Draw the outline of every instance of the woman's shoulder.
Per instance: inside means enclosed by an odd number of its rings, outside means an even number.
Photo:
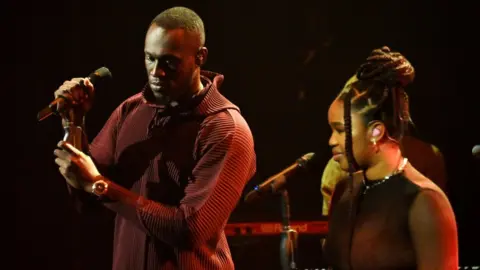
[[[442,197],[446,197],[446,196],[442,189],[430,179],[421,173],[414,167],[410,163],[405,169],[404,174],[403,174],[407,181],[406,182],[408,187],[407,190],[412,191],[416,194],[427,193],[436,193]]]

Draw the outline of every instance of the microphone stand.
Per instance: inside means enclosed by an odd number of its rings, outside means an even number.
[[[66,118],[62,119],[64,131],[64,135],[63,140],[71,144],[76,148],[82,151],[84,146],[83,141],[86,139],[84,135],[84,122],[85,112],[72,108],[67,112],[69,116],[68,119],[71,119],[71,121]]]
[[[281,191],[281,201],[282,223],[282,227],[280,247],[281,270],[298,270],[297,266],[296,261],[298,255],[297,252],[297,246],[298,232],[290,227],[290,209],[288,191],[285,189]]]
[[[83,128],[72,124],[67,124],[69,125],[64,126],[64,134],[63,141],[69,142],[73,146],[78,149],[82,151]]]

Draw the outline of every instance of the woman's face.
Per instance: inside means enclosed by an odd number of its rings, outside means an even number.
[[[331,105],[328,112],[328,119],[332,132],[331,136],[329,140],[329,145],[332,149],[333,159],[340,164],[342,170],[348,171],[348,162],[345,150],[345,138],[346,136],[344,122],[344,103],[340,100],[335,100]],[[374,152],[372,148],[368,129],[361,116],[352,110],[351,117],[352,145],[354,157],[358,165],[363,168],[369,165]]]

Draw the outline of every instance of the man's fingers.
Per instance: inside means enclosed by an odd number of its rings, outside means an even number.
[[[59,167],[59,171],[62,175],[63,176],[66,178],[70,179],[74,179],[75,178],[75,174],[74,174],[67,169],[63,167]]]
[[[72,154],[68,154],[70,153],[66,151],[61,149],[55,149],[54,151],[54,155],[61,159],[69,159],[71,155]]]
[[[77,83],[77,84],[81,82],[81,81],[85,79],[83,78],[72,78],[71,81]]]
[[[85,78],[83,82],[84,82],[84,85],[88,87],[93,88],[93,85],[89,78]]]
[[[56,158],[55,161],[56,164],[61,167],[68,168],[66,169],[71,170],[77,168],[77,166],[75,162],[67,159]]]
[[[62,167],[59,167],[59,172],[63,175],[61,176],[67,177],[67,173],[66,168]]]
[[[69,143],[64,141],[60,141],[57,145],[59,147],[63,149],[67,152],[74,157],[82,156],[83,153],[79,150]]]

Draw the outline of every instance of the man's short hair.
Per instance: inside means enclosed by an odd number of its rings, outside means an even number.
[[[160,27],[164,28],[168,30],[179,29],[183,29],[186,31],[193,33],[198,34],[200,38],[200,46],[204,46],[205,42],[205,33],[203,21],[197,13],[190,9],[185,7],[173,7],[164,11],[159,14],[152,20],[151,25],[155,24]]]

